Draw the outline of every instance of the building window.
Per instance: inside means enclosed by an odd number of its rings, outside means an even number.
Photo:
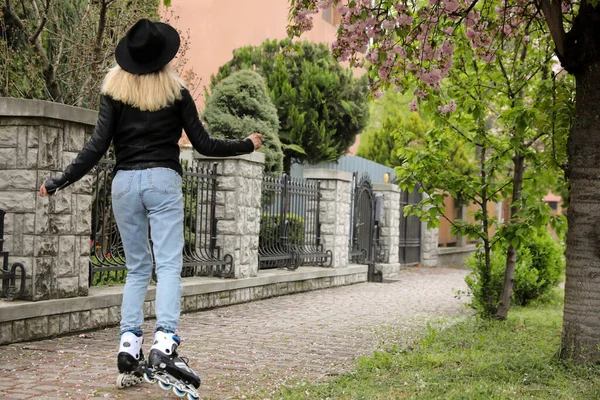
[[[557,210],[558,202],[556,201],[548,201],[547,203],[550,208],[555,211]]]
[[[322,16],[324,20],[331,24],[333,23],[333,18],[332,20],[333,12],[333,7],[329,7],[322,10]]]
[[[322,16],[325,21],[332,25],[339,25],[341,21],[341,16],[337,10],[332,6],[329,7],[322,10]]]

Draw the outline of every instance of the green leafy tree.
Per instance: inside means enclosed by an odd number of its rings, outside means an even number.
[[[448,195],[461,198],[478,205],[472,222],[461,220],[450,221],[454,233],[478,239],[481,245],[481,262],[476,263],[477,290],[474,294],[482,315],[504,319],[507,315],[513,291],[517,261],[517,250],[525,244],[536,229],[544,228],[549,222],[558,227],[562,222],[561,217],[553,217],[542,199],[551,186],[556,185],[560,170],[557,160],[562,158],[566,149],[555,146],[557,142],[563,143],[569,128],[568,124],[548,130],[554,124],[552,107],[558,96],[569,92],[571,81],[567,76],[556,77],[552,72],[551,48],[524,45],[524,49],[519,49],[521,38],[506,41],[504,48],[496,53],[496,62],[490,63],[477,58],[466,41],[456,40],[455,60],[446,82],[442,84],[437,96],[425,95],[420,103],[421,110],[432,119],[434,126],[423,138],[411,132],[402,132],[400,142],[405,145],[400,153],[406,160],[397,170],[402,187],[411,188],[417,181],[428,195],[415,212],[435,225],[440,217],[445,218],[444,197]],[[465,175],[448,166],[457,143],[466,149],[468,154],[473,154],[477,165],[477,173]],[[505,251],[504,284],[499,297],[494,295],[492,251]],[[503,199],[509,202],[510,214],[506,221],[500,221],[488,211],[489,202],[497,202]],[[514,52],[528,52],[528,57],[514,57]],[[531,65],[540,65],[544,68],[533,69]],[[557,91],[557,84],[563,87],[562,91]],[[569,104],[568,98],[560,101]]]
[[[283,169],[283,153],[278,134],[279,122],[276,109],[267,92],[263,78],[257,73],[246,69],[235,73],[219,82],[213,89],[212,93],[207,99],[203,117],[207,124],[212,135],[223,138],[236,139],[244,138],[254,133],[259,133],[263,135],[263,146],[260,151],[264,153],[266,158],[265,171],[275,174],[281,173]]]
[[[280,122],[279,134],[285,153],[285,168],[288,172],[292,159],[314,163],[326,161],[334,161],[345,154],[365,125],[368,115],[366,78],[354,79],[351,70],[344,68],[333,59],[326,45],[307,42],[296,43],[290,51],[290,41],[286,39],[282,41],[268,40],[259,46],[247,46],[234,51],[233,59],[221,67],[216,76],[211,77],[211,89],[220,81],[236,71],[247,69],[255,70],[265,78],[269,94],[276,107]]]

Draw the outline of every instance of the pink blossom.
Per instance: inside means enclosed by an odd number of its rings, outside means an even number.
[[[389,76],[390,71],[391,72],[389,68],[383,67],[379,69],[379,75],[382,80],[387,80]]]
[[[486,63],[490,63],[494,61],[495,61],[496,57],[494,54],[490,53],[488,53],[488,54],[483,57],[485,58],[483,58]]]
[[[401,46],[399,45],[395,45],[393,48],[393,50],[396,54],[402,58],[406,58],[407,56],[405,49]]]
[[[397,20],[400,25],[412,25],[413,19],[413,17],[409,15],[405,14],[400,14],[397,16]]]
[[[377,49],[375,48],[367,55],[367,59],[373,62],[377,62],[378,60],[379,54]]]
[[[455,48],[455,44],[448,40],[444,40],[442,43],[441,48],[441,53],[444,55],[449,55],[453,54]]]
[[[443,106],[438,106],[438,110],[443,114],[454,112],[456,109],[456,105],[453,99],[449,103]]]
[[[308,15],[316,13],[318,11],[313,10],[305,9],[298,12],[296,13],[297,17],[304,17]]]
[[[375,94],[375,98],[378,99],[380,99],[384,94],[385,93],[381,90],[377,90]]]
[[[459,7],[458,1],[456,0],[447,0],[444,5],[447,12],[452,13],[456,11]]]
[[[476,34],[474,30],[470,28],[467,28],[466,32],[466,36],[470,39],[473,40],[476,36]]]
[[[317,8],[322,9],[328,8],[331,4],[330,3],[332,2],[320,1],[316,3]]]
[[[396,25],[394,21],[386,20],[382,23],[382,28],[388,30],[394,29]]]
[[[417,99],[413,99],[409,104],[410,111],[413,112],[417,112]]]

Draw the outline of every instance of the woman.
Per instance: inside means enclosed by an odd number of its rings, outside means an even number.
[[[183,127],[195,150],[207,156],[231,156],[250,153],[262,146],[262,135],[254,134],[243,140],[221,140],[210,138],[201,123],[192,97],[169,63],[175,57],[181,41],[176,30],[167,24],[142,19],[133,26],[119,43],[115,52],[117,65],[108,72],[102,86],[98,119],[91,139],[61,176],[46,180],[40,189],[40,196],[51,195],[80,179],[93,168],[113,143],[116,157],[112,187],[113,209],[124,247],[128,272],[122,300],[118,368],[121,373],[119,383],[125,386],[139,381],[140,372],[139,365],[143,359],[142,342],[143,304],[153,268],[152,255],[146,233],[150,227],[157,276],[155,337],[149,358],[148,371],[150,380],[160,380],[164,389],[174,385],[181,395],[187,393],[192,398],[199,397],[195,389],[200,386],[200,379],[176,353],[180,340],[176,334],[180,312],[182,253],[184,242],[182,186],[178,141]]]

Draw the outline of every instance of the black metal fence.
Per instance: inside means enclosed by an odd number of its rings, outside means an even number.
[[[411,193],[402,190],[400,197],[400,214],[399,229],[400,233],[399,246],[399,255],[400,263],[406,265],[414,265],[420,263],[421,245],[421,222],[417,216],[404,216],[404,206],[418,204],[421,199],[421,195],[416,187]]]
[[[218,221],[215,214],[216,204],[216,163],[208,167],[195,164],[189,165],[185,162],[182,184],[184,203],[184,232],[185,238],[183,254],[183,268],[182,273],[184,277],[198,275],[228,277],[233,276],[233,257],[229,254],[223,254],[217,244],[216,229]],[[95,174],[94,197],[92,207],[92,229],[90,261],[90,285],[124,282],[126,274],[126,261],[122,243],[112,209],[110,193],[112,181],[112,173],[115,162],[109,159],[103,159],[96,168]],[[151,245],[150,235],[148,231],[149,240]]]
[[[319,218],[319,214],[321,203],[320,183],[291,177],[284,175],[277,177],[267,176],[263,178],[261,220],[260,225],[259,248],[259,269],[278,268],[296,269],[301,265],[310,265],[331,266],[332,260],[332,250],[325,250],[321,238],[321,224]]]
[[[0,296],[10,300],[14,300],[23,296],[25,289],[25,282],[26,276],[24,264],[18,262],[12,264],[9,268],[9,263],[8,259],[9,255],[9,251],[4,251],[4,224],[5,212],[0,209],[0,252],[1,268],[0,270],[2,282],[2,289],[0,293]]]

